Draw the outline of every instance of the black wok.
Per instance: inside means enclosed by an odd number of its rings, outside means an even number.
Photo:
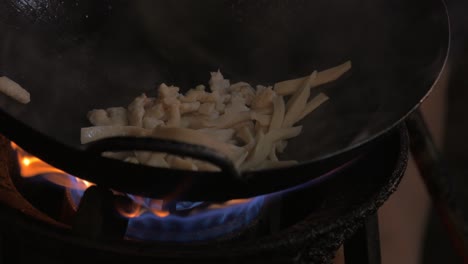
[[[393,128],[421,103],[437,80],[446,60],[449,47],[449,24],[445,6],[441,0],[368,0],[352,1],[330,0],[262,0],[254,1],[240,0],[116,1],[0,0],[0,75],[6,75],[31,92],[31,104],[22,105],[0,94],[0,131],[28,151],[51,164],[79,177],[117,190],[159,198],[171,195],[179,198],[209,200],[251,196],[276,191],[308,181],[351,159]],[[336,82],[319,88],[315,92],[324,91],[331,99],[302,122],[304,129],[300,136],[291,140],[282,158],[300,160],[299,165],[281,169],[247,172],[238,177],[228,162],[207,149],[170,142],[143,139],[138,141],[113,140],[90,146],[80,145],[80,127],[90,126],[85,117],[90,109],[126,105],[135,97],[144,92],[154,96],[157,84],[165,82],[187,89],[209,80],[209,72],[219,69],[232,81],[245,81],[255,84],[266,84],[307,75],[314,70],[323,70],[350,59],[353,64],[352,71]],[[225,173],[191,172],[134,165],[100,157],[99,152],[110,149],[158,149],[162,151],[180,151],[187,155],[201,155],[222,167]]]

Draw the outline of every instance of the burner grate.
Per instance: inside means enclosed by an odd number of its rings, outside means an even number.
[[[62,263],[65,259],[73,263],[81,263],[90,259],[107,262],[124,263],[137,261],[144,263],[182,263],[202,261],[206,263],[236,263],[240,262],[253,263],[330,263],[337,249],[360,228],[366,219],[374,214],[382,204],[396,188],[405,170],[408,156],[408,144],[406,130],[403,126],[375,144],[372,150],[347,168],[332,175],[318,184],[281,195],[278,199],[279,203],[270,215],[272,219],[265,218],[256,222],[257,230],[268,229],[268,232],[255,232],[245,236],[240,235],[233,239],[187,243],[168,243],[125,240],[96,228],[95,220],[75,218],[73,228],[59,227],[33,213],[34,207],[26,210],[17,206],[3,198],[0,217],[1,235],[0,256],[8,263],[24,263],[32,261],[42,260],[52,263]],[[95,232],[91,236],[82,229],[95,225]],[[2,166],[0,174],[12,173],[8,166]],[[9,177],[1,177],[4,186]],[[9,192],[13,194],[15,186],[9,183],[12,188]],[[9,195],[13,200],[23,198]],[[0,148],[0,154],[6,152],[4,148]],[[101,218],[107,221],[113,218]]]

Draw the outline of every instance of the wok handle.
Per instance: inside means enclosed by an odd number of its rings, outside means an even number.
[[[205,146],[164,139],[143,137],[112,137],[95,141],[87,144],[86,149],[87,151],[99,154],[109,151],[149,151],[173,154],[173,155],[184,156],[211,163],[221,169],[222,172],[238,180],[240,179],[240,174],[232,162],[224,155],[210,148]]]

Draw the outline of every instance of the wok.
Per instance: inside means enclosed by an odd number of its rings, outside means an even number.
[[[0,73],[16,81],[31,93],[31,103],[22,105],[0,94],[0,132],[34,155],[76,176],[116,190],[153,197],[177,197],[181,199],[212,200],[246,197],[282,190],[318,177],[358,155],[398,124],[421,103],[437,80],[445,64],[449,48],[449,22],[444,2],[440,0],[360,0],[352,1],[330,0],[260,0],[256,1],[236,0],[119,1],[1,0],[0,5]],[[209,72],[219,69],[231,82],[244,81],[254,84],[273,84],[278,81],[299,77],[340,64],[347,60],[352,60],[353,69],[336,82],[317,88],[314,92],[324,91],[331,99],[302,121],[302,135],[290,140],[282,159],[297,159],[300,164],[285,168],[245,172],[239,175],[223,157],[206,148],[163,140],[116,138],[89,145],[80,145],[80,128],[90,125],[85,117],[90,109],[126,105],[142,92],[155,96],[157,85],[163,82],[181,87],[183,91],[209,80]],[[148,149],[181,153],[209,160],[223,168],[223,172],[192,172],[135,165],[100,157],[99,152],[117,149]]]

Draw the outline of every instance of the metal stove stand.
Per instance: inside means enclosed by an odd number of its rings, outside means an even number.
[[[459,202],[454,199],[453,190],[454,187],[450,177],[449,170],[447,166],[434,143],[429,130],[420,111],[418,110],[407,118],[406,123],[410,139],[410,150],[414,158],[419,171],[432,200],[435,209],[451,239],[452,245],[460,256],[464,259],[464,263],[468,263],[468,254],[466,231],[466,225]],[[362,227],[349,239],[344,244],[346,264],[377,264],[381,263],[379,236],[377,213],[367,217],[364,222]]]

